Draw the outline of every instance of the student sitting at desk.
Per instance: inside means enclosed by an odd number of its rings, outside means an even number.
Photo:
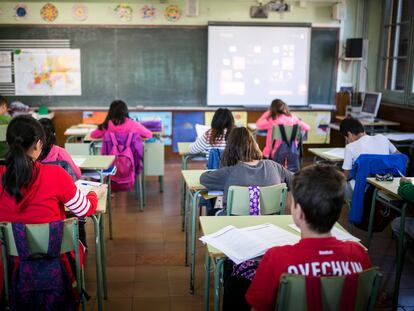
[[[90,133],[92,138],[102,138],[107,131],[112,132],[135,132],[139,134],[144,139],[152,137],[152,132],[138,122],[134,121],[129,118],[128,109],[126,103],[120,100],[116,100],[111,103],[108,113],[103,123],[99,125],[97,129]]]
[[[400,185],[398,189],[398,193],[399,195],[402,199],[411,203],[414,203],[414,186],[411,180],[411,179],[401,177],[400,181]],[[407,235],[409,235],[413,240],[414,238],[414,218],[412,217],[406,217],[405,220],[405,231]],[[400,217],[394,219],[391,225],[393,231],[397,233],[398,234],[400,230]]]
[[[53,162],[60,161],[65,161],[70,166],[73,173],[77,180],[81,177],[81,170],[76,165],[73,161],[71,157],[65,149],[60,147],[56,145],[55,129],[51,120],[46,118],[43,118],[38,121],[42,125],[45,135],[45,139],[44,144],[42,148],[42,152],[38,160],[43,163]]]
[[[263,155],[267,158],[273,158],[276,151],[283,141],[279,140],[276,140],[272,150],[271,144],[272,142],[272,130],[273,126],[277,125],[292,126],[297,124],[302,128],[302,134],[310,130],[310,126],[302,121],[298,118],[290,113],[289,109],[286,103],[279,99],[272,100],[269,110],[264,113],[256,122],[257,129],[267,130],[266,144],[263,151]],[[273,153],[274,154],[270,155],[271,148]]]
[[[372,266],[367,253],[360,244],[350,241],[340,241],[331,235],[330,231],[339,218],[343,204],[345,184],[345,178],[338,169],[333,166],[311,166],[305,168],[294,175],[292,190],[293,198],[291,206],[293,221],[301,230],[301,239],[297,244],[277,247],[268,250],[262,260],[246,294],[246,301],[256,311],[275,310],[276,299],[281,275],[285,273],[319,276],[346,275],[360,272]],[[307,297],[298,297],[299,300]]]
[[[340,133],[344,136],[347,143],[345,147],[344,158],[342,168],[346,177],[348,178],[356,159],[362,154],[371,154],[386,155],[398,152],[394,145],[382,134],[378,134],[373,136],[367,135],[361,122],[355,118],[349,117],[343,120],[340,125]],[[353,186],[349,183],[348,183],[345,196],[347,200],[352,198]]]
[[[0,125],[8,124],[11,120],[12,119],[8,114],[8,112],[9,106],[7,101],[6,98],[0,95]],[[6,154],[8,149],[7,147],[7,143],[3,141],[1,141],[0,144],[0,158],[4,158]]]
[[[228,138],[226,147],[221,158],[221,168],[214,171],[208,171],[202,174],[200,178],[200,183],[205,186],[208,190],[218,190],[224,191],[224,196],[223,205],[226,205],[228,188],[233,185],[238,186],[269,186],[282,183],[286,183],[289,189],[291,185],[292,173],[277,163],[271,160],[263,160],[261,152],[251,133],[244,127],[232,129]],[[225,213],[224,209],[221,214]]]
[[[223,149],[226,147],[226,142],[228,138],[230,132],[234,126],[234,119],[232,114],[230,110],[226,108],[220,108],[216,110],[211,123],[211,129],[207,130],[203,135],[199,136],[195,142],[190,145],[189,154],[205,153],[207,158],[210,150],[210,149],[214,148]]]

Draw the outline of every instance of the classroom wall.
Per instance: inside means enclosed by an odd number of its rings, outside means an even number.
[[[43,20],[39,12],[45,2],[29,1],[24,2],[28,10],[28,16],[23,19],[16,19],[14,9],[18,1],[0,1],[0,23],[17,25],[26,24],[51,25],[101,25],[105,24],[125,26],[186,25],[206,25],[210,21],[264,22],[308,22],[315,26],[340,27],[340,45],[339,54],[342,54],[343,43],[346,38],[355,36],[358,29],[358,11],[362,0],[347,0],[347,20],[340,22],[331,19],[331,13],[332,3],[326,2],[308,2],[305,7],[299,7],[298,1],[288,1],[292,6],[292,10],[283,14],[271,12],[268,19],[253,19],[249,17],[249,10],[254,1],[248,0],[200,0],[200,11],[198,17],[185,17],[185,0],[168,1],[170,3],[160,3],[164,1],[145,1],[141,0],[126,2],[133,10],[131,21],[125,22],[120,20],[113,11],[120,2],[113,0],[109,0],[105,2],[92,1],[81,2],[88,7],[88,18],[83,21],[76,21],[72,16],[72,7],[80,2],[55,1],[53,3],[58,8],[59,14],[56,20],[50,23]],[[356,78],[356,64],[340,62],[337,80],[337,88],[346,83],[354,83]],[[182,18],[175,22],[169,22],[164,17],[164,9],[171,4],[179,5],[183,12]],[[153,5],[157,11],[157,17],[152,20],[146,20],[141,17],[141,8],[145,5]]]

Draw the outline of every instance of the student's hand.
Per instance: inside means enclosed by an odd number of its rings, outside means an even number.
[[[90,190],[94,192],[95,192],[98,198],[100,198],[106,193],[108,186],[107,184],[101,184],[100,186],[94,187]]]
[[[411,182],[411,180],[407,178],[403,177],[401,177],[400,180],[400,184],[408,182]]]

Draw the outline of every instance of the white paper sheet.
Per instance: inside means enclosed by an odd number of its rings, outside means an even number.
[[[12,68],[10,67],[0,67],[0,83],[11,83],[12,81]]]
[[[300,236],[294,234],[272,224],[264,224],[262,225],[254,226],[240,229],[242,230],[250,235],[252,235],[266,245],[267,249],[275,246],[290,245],[296,244],[300,240]]]
[[[12,65],[12,61],[11,52],[9,51],[0,51],[0,67],[11,67]]]
[[[65,135],[86,135],[93,130],[89,128],[70,128],[65,131]]]
[[[89,181],[85,180],[77,180],[75,183],[75,184],[79,190],[80,189],[82,193],[86,195],[93,187],[96,187],[101,185],[100,183],[96,182]]]
[[[75,157],[77,158],[72,158],[72,159],[76,166],[80,167],[86,159],[87,158],[83,158]]]
[[[214,247],[218,249],[228,256],[231,260],[238,264],[248,259],[251,259],[263,255],[266,249],[265,245],[253,237],[245,233],[241,230],[236,228],[233,226],[228,226],[212,234],[201,237],[200,240],[205,243],[209,244]]]
[[[209,244],[221,251],[237,264],[249,259],[255,258],[261,256],[270,248],[276,246],[289,245],[297,243],[300,239],[300,237],[276,226],[271,224],[260,225],[239,229],[232,226],[228,226],[212,234],[201,237],[200,240],[205,243]]]
[[[196,134],[197,132],[197,137],[200,137],[207,131],[211,128],[211,126],[198,124],[195,124]]]
[[[330,150],[322,153],[324,153],[326,155],[342,159],[344,159],[344,155],[345,149],[343,148],[334,148]]]
[[[353,241],[358,242],[361,240],[356,237],[352,235],[347,232],[342,230],[335,227],[333,227],[331,231],[332,236],[336,237],[338,240],[347,241]],[[300,228],[299,228],[294,224],[290,224],[289,227],[299,232],[300,232]]]
[[[209,190],[207,194],[210,196],[223,196],[224,194],[224,192],[223,191],[215,190],[211,190],[210,192]]]

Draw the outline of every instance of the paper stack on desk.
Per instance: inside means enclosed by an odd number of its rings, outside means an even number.
[[[233,226],[228,226],[212,234],[204,236],[200,238],[201,241],[214,247],[222,252],[237,264],[239,264],[244,261],[261,256],[269,249],[275,246],[290,245],[297,243],[300,239],[300,237],[272,224],[263,224],[263,225],[241,228],[237,228]]]
[[[90,181],[86,180],[77,180],[75,183],[75,184],[80,191],[85,195],[90,192],[93,187],[96,187],[101,185],[101,183],[97,182]]]

